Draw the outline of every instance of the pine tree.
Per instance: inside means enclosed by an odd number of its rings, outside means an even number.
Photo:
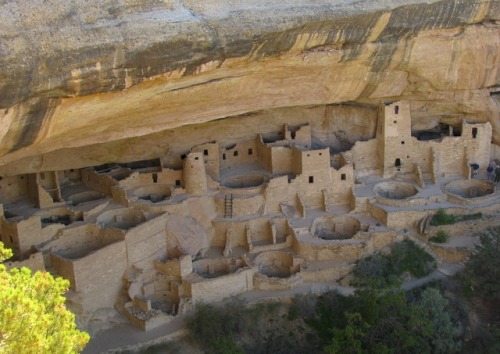
[[[31,270],[26,268],[7,270],[4,265],[0,264],[0,353],[76,353],[81,351],[89,340],[89,335],[77,329],[74,314],[67,310],[65,306],[65,299],[63,295],[69,287],[69,282],[61,277],[55,278],[48,272],[37,272],[32,274]],[[0,262],[12,256],[12,252],[4,248],[0,241]]]

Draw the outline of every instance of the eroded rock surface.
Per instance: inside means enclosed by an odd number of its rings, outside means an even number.
[[[254,124],[254,116],[283,117],[284,110],[303,112],[310,109],[325,112],[325,124],[339,124],[338,143],[346,143],[351,137],[343,138],[344,131],[354,130],[360,135],[367,134],[356,119],[342,120],[343,116],[328,116],[328,110],[340,110],[338,104],[349,103],[359,117],[376,116],[376,106],[381,99],[410,99],[415,130],[431,129],[441,122],[458,126],[462,119],[492,122],[494,143],[500,143],[500,100],[498,95],[500,58],[500,0],[452,0],[430,1],[413,0],[375,1],[243,1],[227,0],[103,1],[25,1],[0,1],[0,173],[10,174],[88,166],[113,161],[133,161],[182,147],[164,139],[211,127],[194,125],[231,117],[242,126]],[[216,139],[208,134],[200,133],[201,138]]]

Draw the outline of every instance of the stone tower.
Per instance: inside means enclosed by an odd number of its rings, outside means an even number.
[[[379,114],[379,120],[377,129],[378,151],[380,161],[382,168],[383,177],[390,177],[399,172],[410,172],[413,168],[411,161],[411,145],[412,141],[411,134],[411,119],[409,102],[405,101],[399,101],[390,103],[386,102],[381,104]]]
[[[193,152],[188,154],[184,161],[183,167],[183,171],[184,187],[188,194],[197,195],[204,195],[207,191],[207,177],[205,169],[204,161],[202,152]]]

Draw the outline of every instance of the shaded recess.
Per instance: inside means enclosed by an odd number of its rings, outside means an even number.
[[[383,198],[398,200],[401,200],[409,198],[417,194],[418,192],[417,188],[412,184],[404,182],[389,181],[378,183],[374,188],[374,192],[378,195]]]
[[[97,222],[101,227],[108,228],[116,228],[120,229],[127,230],[136,226],[146,221],[144,214],[140,210],[125,208],[120,208],[106,211],[97,217]]]
[[[258,267],[258,272],[269,277],[286,278],[292,275],[291,270],[293,266],[293,259],[292,255],[286,252],[280,251],[271,251],[267,252],[263,252],[256,257],[254,261],[254,265]]]
[[[159,203],[166,200],[171,197],[172,193],[171,188],[167,185],[154,185],[138,188],[134,191],[134,195],[141,200],[148,201],[152,203]]]
[[[461,180],[453,181],[449,183],[444,187],[444,191],[451,194],[464,198],[473,198],[482,197],[494,193],[495,185],[491,182],[484,180],[479,180],[473,179],[471,180]]]
[[[318,218],[314,221],[312,229],[312,233],[317,237],[326,240],[338,240],[349,239],[353,237],[361,228],[360,221],[355,218],[348,216],[341,216],[339,217],[324,217]]]
[[[266,180],[265,176],[261,175],[238,175],[234,176],[228,177],[224,179],[222,185],[227,188],[231,188],[235,189],[242,188],[249,188],[261,186]]]

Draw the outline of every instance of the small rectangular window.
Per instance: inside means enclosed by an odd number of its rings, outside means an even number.
[[[405,143],[405,141],[401,141],[401,144],[404,145]]]
[[[248,150],[248,155],[252,155],[253,154],[253,150],[254,149],[250,148]]]
[[[476,128],[472,128],[472,138],[475,139],[476,139],[478,131],[478,129]]]
[[[181,157],[182,161],[183,160],[186,158],[186,154],[182,154]]]
[[[234,151],[233,156],[236,156],[234,157],[238,156],[238,151]]]
[[[199,160],[199,157],[195,157],[195,160]]]
[[[40,177],[43,181],[45,178],[45,173],[40,173]]]
[[[319,156],[322,156],[322,153],[320,151]]]
[[[204,156],[208,156],[208,150],[206,149],[204,149]]]
[[[314,176],[309,176],[309,182],[310,184],[314,183]]]
[[[181,181],[179,180],[175,180],[175,184],[177,187],[181,186]]]
[[[399,107],[397,104],[394,108],[394,113],[397,114],[399,113]]]
[[[158,175],[155,173],[153,173],[152,176],[153,183],[157,183],[158,179]]]
[[[341,174],[341,180],[346,180],[346,174]]]
[[[222,157],[223,160],[226,160],[226,154],[223,154]]]

